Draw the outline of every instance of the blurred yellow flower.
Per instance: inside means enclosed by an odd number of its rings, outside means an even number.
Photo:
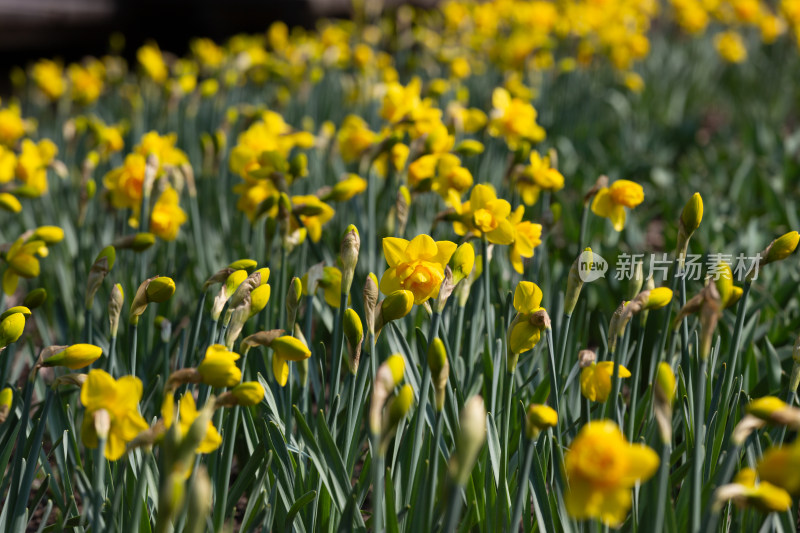
[[[177,191],[169,185],[161,194],[153,207],[150,222],[150,231],[160,238],[167,241],[175,240],[179,231],[180,227],[187,219],[187,215],[179,205],[179,197]]]
[[[714,41],[715,47],[722,58],[726,61],[732,63],[740,63],[746,60],[747,56],[747,52],[742,38],[740,34],[734,31],[725,31],[715,36]]]
[[[565,498],[566,507],[569,514],[578,519],[597,518],[609,526],[616,527],[623,522],[631,506],[632,499],[631,492],[635,484],[651,478],[659,466],[659,456],[651,449],[643,444],[629,444],[615,423],[602,419],[583,426],[565,455],[565,470],[569,485]]]
[[[26,122],[22,119],[19,107],[13,105],[4,109],[0,109],[0,144],[4,145],[7,147],[13,147],[17,141],[26,133]]]
[[[207,349],[204,358],[198,366],[197,369],[201,376],[203,382],[213,387],[221,388],[234,386],[240,382],[242,377],[241,370],[237,367],[235,362],[240,358],[239,354],[230,351],[224,346],[220,344],[214,344]]]
[[[181,438],[185,437],[192,425],[199,415],[194,398],[189,391],[179,399],[179,415],[177,420]],[[200,454],[210,453],[217,449],[222,443],[222,437],[216,429],[211,421],[209,421],[207,430],[202,440],[194,452]],[[175,413],[174,400],[172,394],[168,392],[165,396],[162,406],[161,412],[165,427],[170,428],[175,421]]]
[[[530,155],[530,164],[524,168],[522,174],[517,180],[517,187],[523,202],[527,205],[534,205],[537,201],[541,191],[550,191],[552,192],[560,190],[564,187],[564,176],[556,169],[551,167],[549,156],[541,156],[537,151],[533,150]]]
[[[133,209],[136,213],[140,209],[143,183],[145,174],[146,160],[142,154],[133,153],[126,156],[122,166],[113,169],[106,173],[103,179],[104,186],[109,190],[112,206],[119,209],[126,208]]]
[[[342,158],[346,163],[354,161],[363,155],[377,140],[377,135],[369,129],[366,122],[360,117],[356,115],[349,115],[344,119],[337,135],[337,140]]]
[[[311,352],[302,340],[288,335],[284,335],[271,342],[270,346],[273,350],[272,365],[273,373],[276,380],[281,387],[285,386],[288,380],[289,371],[288,362],[290,361],[294,362],[301,361],[310,357]]]
[[[167,79],[168,71],[161,52],[159,48],[156,44],[152,43],[140,47],[137,52],[137,59],[146,74],[155,82],[159,84],[163,83]]]
[[[143,390],[141,381],[133,376],[125,376],[117,380],[101,369],[92,369],[81,387],[80,399],[85,409],[81,432],[81,439],[87,448],[96,448],[98,444],[98,436],[95,429],[94,414],[101,410],[106,410],[110,416],[110,427],[105,448],[105,457],[112,461],[119,459],[124,454],[127,444],[148,427],[147,423],[139,412],[138,406]]]
[[[511,263],[516,272],[522,274],[524,271],[522,258],[531,258],[534,254],[534,248],[541,243],[542,225],[527,221],[522,220],[525,210],[524,206],[520,206],[509,216],[509,220],[515,228],[514,232],[515,236],[514,241],[509,248],[509,255]]]
[[[545,139],[545,130],[536,122],[537,112],[532,105],[517,98],[513,98],[505,88],[496,88],[493,93],[492,98],[493,109],[491,115],[488,131],[491,136],[498,137],[504,137],[509,147],[514,150],[518,147],[521,141],[528,141],[532,143],[537,143]]]
[[[17,163],[17,157],[14,152],[14,151],[0,144],[0,184],[9,182],[14,179]]]
[[[51,141],[47,139],[40,140],[38,144],[29,139],[25,139],[22,143],[22,149],[17,159],[16,175],[18,179],[30,187],[31,191],[34,191],[40,195],[46,193],[48,189],[47,174],[47,169],[54,159],[58,151],[56,145]]]
[[[319,242],[322,235],[322,226],[332,219],[335,213],[334,209],[314,195],[302,195],[300,196],[293,196],[291,200],[294,209],[307,213],[298,215],[299,219],[308,232],[309,238],[314,242]],[[296,229],[300,226],[298,224],[292,229]]]
[[[72,97],[78,103],[84,105],[89,105],[96,101],[103,92],[104,86],[105,68],[101,62],[96,60],[91,60],[85,66],[75,63],[69,65],[68,70],[68,75],[70,80]]]
[[[63,76],[63,67],[59,64],[51,60],[43,59],[35,63],[32,69],[31,76],[39,89],[52,101],[58,100],[64,93],[66,88]]]

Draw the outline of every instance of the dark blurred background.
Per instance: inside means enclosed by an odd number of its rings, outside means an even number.
[[[162,49],[178,53],[185,52],[190,38],[198,36],[209,37],[219,42],[238,32],[261,32],[274,20],[282,20],[291,25],[312,26],[316,18],[350,16],[350,0],[0,0],[0,73],[5,82],[7,70],[14,65],[22,65],[42,57],[59,57],[65,61],[75,61],[88,54],[99,55],[108,51],[109,35],[115,32],[122,32],[126,39],[125,53],[132,57],[138,47],[148,39],[155,39]]]

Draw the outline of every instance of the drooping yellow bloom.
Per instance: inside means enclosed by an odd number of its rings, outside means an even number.
[[[591,401],[601,402],[605,402],[610,394],[612,383],[612,375],[614,371],[614,361],[603,361],[599,363],[592,363],[581,370],[580,382],[582,395]],[[629,370],[623,366],[619,364],[619,374],[620,378],[628,378],[632,375]]]
[[[63,76],[63,66],[51,60],[43,59],[34,64],[30,75],[39,89],[52,101],[58,100],[62,96],[65,91],[65,84]]]
[[[187,219],[187,215],[179,205],[179,199],[177,191],[169,185],[154,205],[150,221],[150,231],[160,238],[167,241],[175,240],[179,231],[180,227]]]
[[[603,420],[589,423],[581,429],[565,455],[565,471],[570,485],[565,497],[566,510],[577,519],[597,518],[614,528],[623,522],[631,506],[631,490],[636,483],[649,479],[656,471],[660,462],[657,454],[650,448],[641,444],[629,444],[614,422]]]
[[[286,159],[293,148],[310,148],[314,143],[314,136],[307,132],[294,132],[279,113],[267,111],[262,114],[262,119],[254,123],[245,131],[240,134],[237,139],[237,144],[231,151],[229,162],[230,170],[245,179],[256,179],[260,177],[265,177],[274,170],[269,158],[260,157],[265,153],[274,152]]]
[[[322,226],[332,219],[335,213],[334,209],[314,195],[302,195],[300,196],[293,196],[291,200],[295,209],[307,209],[315,212],[312,214],[301,214],[297,216],[307,230],[309,238],[314,242],[319,242],[322,235]],[[300,224],[296,224],[293,230],[298,228]]]
[[[424,155],[410,164],[408,170],[409,185],[418,190],[430,190],[440,195],[443,200],[450,205],[458,205],[461,197],[473,184],[473,177],[469,170],[462,166],[459,157],[450,153],[430,154]]]
[[[558,191],[564,187],[564,177],[558,170],[550,166],[550,160],[549,156],[541,156],[535,149],[530,156],[530,164],[524,168],[522,174],[517,181],[517,187],[523,202],[527,205],[533,205],[537,202],[541,191]]]
[[[192,40],[190,46],[193,53],[202,65],[210,68],[215,69],[221,65],[225,58],[225,53],[223,49],[210,39],[206,38],[198,38]]]
[[[46,244],[40,240],[36,240],[25,243],[22,238],[15,241],[6,253],[4,258],[8,266],[4,273],[2,281],[3,289],[7,295],[13,294],[17,287],[19,278],[21,277],[30,279],[38,276],[40,271],[40,263],[36,256]]]
[[[22,143],[22,150],[17,159],[16,175],[18,179],[24,183],[33,191],[41,195],[48,191],[47,173],[47,169],[54,159],[58,151],[56,145],[51,141],[47,139],[40,140],[38,144],[29,139],[25,139]]]
[[[207,349],[203,361],[198,365],[197,369],[201,376],[203,382],[213,387],[223,388],[224,387],[232,387],[241,381],[242,375],[241,370],[236,366],[236,362],[239,358],[239,354],[230,351],[224,346],[220,344],[214,344]]]
[[[459,220],[454,222],[454,230],[459,235],[464,235],[468,232],[472,232],[476,236],[485,235],[489,242],[504,245],[511,244],[515,237],[515,227],[509,219],[511,208],[509,202],[503,199],[498,199],[494,187],[489,184],[477,184],[471,191],[469,201],[455,207],[456,212],[459,216]]]
[[[509,255],[511,263],[516,272],[522,274],[524,271],[522,258],[531,258],[534,254],[534,248],[541,243],[542,225],[522,220],[525,210],[524,206],[520,206],[510,215],[509,220],[513,225],[515,229],[515,238],[513,244],[509,248]]]
[[[617,180],[608,187],[601,188],[597,193],[592,203],[591,208],[594,213],[599,216],[610,219],[616,231],[620,231],[624,228],[626,217],[626,213],[625,208],[633,208],[641,204],[644,198],[644,192],[642,186],[634,182],[627,180]]]
[[[794,440],[791,444],[767,449],[757,466],[758,475],[762,482],[767,482],[785,490],[794,497],[800,496],[800,476],[796,475],[800,467],[800,441]]]
[[[187,154],[175,146],[177,139],[177,135],[173,133],[162,135],[155,131],[149,131],[142,136],[138,145],[134,147],[133,151],[146,157],[152,154],[158,158],[159,168],[157,175],[161,175],[165,165],[176,167],[189,162]]]
[[[541,305],[543,294],[540,288],[533,282],[523,281],[516,286],[514,296],[513,305],[517,313],[509,329],[508,349],[511,356],[509,362],[509,371],[513,371],[516,365],[518,355],[532,349],[540,340],[544,324],[536,318],[544,309]]]
[[[89,448],[97,448],[98,438],[94,424],[94,414],[101,409],[107,411],[111,422],[105,449],[105,457],[112,461],[119,459],[125,452],[126,444],[147,428],[147,423],[139,412],[138,406],[143,390],[141,381],[133,376],[125,376],[117,380],[101,369],[93,369],[89,373],[81,389],[81,402],[85,409],[81,432],[82,442]]]
[[[792,504],[792,497],[785,490],[766,481],[759,482],[755,471],[750,468],[743,468],[736,476],[731,484],[720,486],[714,493],[714,506],[719,507],[725,502],[731,500],[739,507],[753,507],[765,513],[774,512],[782,512],[788,510]]]
[[[716,50],[724,60],[730,63],[740,63],[745,61],[747,57],[747,50],[740,34],[734,31],[726,31],[715,36],[714,43]]]
[[[187,434],[191,426],[200,414],[197,410],[195,400],[189,391],[180,398],[178,420],[177,420],[181,438]],[[201,442],[196,449],[196,453],[201,454],[211,453],[221,445],[222,441],[222,437],[216,429],[211,421],[209,421],[207,430]],[[175,421],[175,415],[174,400],[171,393],[166,393],[161,411],[165,427],[170,428]]]
[[[288,380],[289,372],[288,361],[298,362],[310,357],[311,352],[302,340],[288,335],[285,335],[274,340],[270,345],[273,350],[272,365],[273,373],[276,380],[281,387],[285,386]]]
[[[431,298],[437,298],[441,284],[444,279],[444,270],[457,247],[455,243],[448,241],[434,241],[430,236],[422,234],[409,241],[400,238],[388,237],[383,239],[383,250],[389,268],[384,272],[380,282],[380,291],[387,295],[401,289],[411,291],[414,296],[415,303],[419,305]]]
[[[161,52],[159,48],[156,44],[152,43],[140,47],[137,52],[137,59],[146,74],[155,82],[159,84],[163,83],[166,79],[168,75],[168,71]]]
[[[493,108],[488,129],[489,134],[494,137],[504,137],[507,143],[512,150],[516,149],[521,141],[528,141],[532,143],[541,142],[545,137],[545,130],[536,122],[537,112],[533,105],[518,98],[512,98],[511,94],[504,88],[495,88],[492,97]]]

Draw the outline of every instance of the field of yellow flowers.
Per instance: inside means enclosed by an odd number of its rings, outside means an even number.
[[[795,394],[800,383],[800,271],[795,253],[800,236],[799,0],[445,0],[431,12],[404,6],[381,14],[373,0],[355,0],[352,20],[323,20],[312,31],[274,23],[259,35],[237,35],[222,44],[197,37],[180,57],[149,43],[126,62],[124,35],[112,37],[107,55],[65,65],[53,57],[11,71],[13,91],[0,102],[0,532],[445,531],[638,532],[795,531],[800,493],[800,411]]]

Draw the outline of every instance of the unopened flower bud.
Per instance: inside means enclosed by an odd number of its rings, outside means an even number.
[[[593,254],[591,248],[587,247],[575,260],[572,265],[569,272],[567,282],[567,288],[565,293],[564,308],[565,315],[571,316],[576,306],[584,283],[581,277],[581,272],[589,272],[593,263]]]
[[[375,334],[375,322],[379,292],[379,286],[377,278],[374,273],[370,272],[366,280],[363,292],[363,297],[365,317],[368,332],[373,335]]]
[[[30,309],[35,309],[41,306],[45,302],[47,297],[47,293],[46,289],[42,288],[36,288],[28,293],[25,297],[23,301],[24,306]]]
[[[108,309],[111,337],[116,337],[117,335],[120,317],[124,301],[124,293],[121,285],[118,283],[114,285],[111,291],[108,304]]]
[[[74,370],[84,368],[95,362],[102,354],[102,348],[89,344],[75,344],[68,347],[43,361],[42,366],[46,367],[61,366]]]
[[[6,347],[10,344],[17,341],[21,336],[24,330],[26,321],[25,317],[23,313],[18,312],[9,315],[0,321],[0,350]]]
[[[540,404],[531,404],[526,412],[525,427],[525,434],[528,439],[536,439],[540,432],[548,428],[556,426],[558,419],[557,412],[549,406]]]
[[[435,404],[436,410],[440,412],[443,409],[445,398],[446,387],[449,375],[449,364],[444,343],[440,338],[435,337],[430,344],[428,350],[427,358],[428,365],[431,372],[431,378],[435,393]]]
[[[117,240],[112,245],[117,249],[129,249],[138,252],[144,251],[151,247],[155,242],[155,235],[148,232],[143,232],[135,235],[124,237]]]
[[[762,258],[761,263],[761,267],[773,262],[784,260],[795,251],[800,241],[800,233],[793,231],[785,234],[772,242],[761,254]]]
[[[0,392],[0,425],[6,420],[12,406],[13,402],[13,390],[9,387],[4,387]]]
[[[172,297],[176,289],[175,283],[171,278],[162,276],[154,279],[147,285],[146,294],[148,303],[163,303]]]
[[[483,400],[480,396],[472,396],[465,404],[460,414],[460,432],[457,438],[455,452],[451,457],[449,468],[451,476],[459,486],[464,486],[469,478],[477,455],[486,438],[486,411]]]
[[[677,256],[682,266],[687,252],[689,239],[698,228],[703,218],[703,199],[697,191],[689,200],[683,209],[679,222],[679,230],[677,244]]]
[[[349,294],[352,283],[355,270],[358,259],[360,247],[360,239],[358,231],[355,226],[351,224],[347,229],[341,245],[342,275],[342,279],[341,288],[342,294]]]
[[[382,327],[390,322],[404,317],[411,311],[414,301],[414,297],[413,292],[401,289],[389,294],[380,304],[378,310],[378,316],[376,320],[376,332],[383,328]]]
[[[350,372],[354,375],[357,373],[361,354],[361,346],[363,338],[363,326],[361,320],[356,312],[349,307],[345,312],[343,323],[343,332],[348,344],[348,354],[347,361]]]
[[[453,284],[457,285],[463,280],[468,277],[474,268],[475,260],[475,253],[474,248],[471,243],[467,242],[460,245],[453,254],[450,260],[449,264],[452,270],[453,276]]]
[[[251,406],[256,405],[262,401],[265,395],[264,387],[259,382],[251,381],[241,383],[233,388],[230,392],[234,397],[236,399],[237,405],[246,406]]]
[[[286,298],[286,306],[288,322],[291,325],[295,323],[297,313],[302,295],[302,283],[299,277],[293,277],[290,283]]]

